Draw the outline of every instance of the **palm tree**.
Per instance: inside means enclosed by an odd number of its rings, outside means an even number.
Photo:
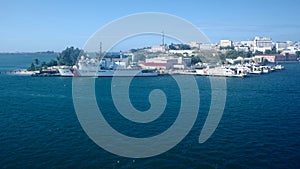
[[[34,63],[36,66],[39,65],[39,61],[36,57],[36,59],[34,59]]]

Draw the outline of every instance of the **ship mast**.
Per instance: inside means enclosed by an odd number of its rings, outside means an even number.
[[[99,54],[99,58],[101,61],[102,51],[102,42],[100,42]]]

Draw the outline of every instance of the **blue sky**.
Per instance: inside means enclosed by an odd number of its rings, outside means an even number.
[[[144,12],[163,12],[178,16],[187,20],[195,25],[205,33],[212,42],[219,42],[220,39],[230,39],[236,41],[252,39],[255,36],[266,36],[270,37],[275,41],[300,41],[300,12],[299,14],[300,1],[292,0],[281,0],[265,1],[257,0],[245,1],[229,0],[225,1],[197,0],[174,1],[168,0],[132,0],[84,1],[80,1],[30,0],[19,1],[13,0],[0,0],[1,7],[0,14],[0,52],[26,52],[52,50],[56,51],[60,51],[69,46],[73,46],[81,48],[93,33],[110,22],[124,16],[135,13]],[[158,46],[160,42],[151,42]]]

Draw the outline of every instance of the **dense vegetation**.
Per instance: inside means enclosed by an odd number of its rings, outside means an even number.
[[[50,60],[48,63],[44,62],[40,63],[41,62],[37,59],[34,59],[30,66],[27,70],[32,71],[41,70],[41,69],[53,66],[61,65],[72,66],[76,64],[78,58],[82,53],[83,55],[83,50],[81,50],[77,48],[72,47],[68,47],[60,53],[59,52],[59,56],[55,59]]]
[[[190,50],[191,49],[189,45],[185,44],[175,44],[171,43],[173,44],[169,45],[169,49],[172,50]]]
[[[75,65],[80,54],[84,52],[83,51],[77,48],[72,47],[68,47],[60,53],[58,58],[57,59],[58,65],[62,65],[71,66]]]

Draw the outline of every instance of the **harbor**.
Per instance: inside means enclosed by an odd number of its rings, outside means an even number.
[[[248,76],[272,73],[273,72],[283,70],[284,66],[280,64],[275,64],[263,65],[252,62],[234,64],[220,65],[209,65],[205,63],[198,63],[198,67],[195,67],[187,69],[173,69],[165,70],[155,68],[149,69],[143,69],[140,67],[132,65],[125,67],[126,63],[119,60],[118,62],[112,61],[108,61],[104,59],[99,62],[95,59],[90,59],[82,57],[80,61],[79,61],[77,65],[72,66],[55,66],[44,69],[37,71],[19,70],[7,72],[5,73],[14,75],[35,76],[50,76],[73,77],[127,77],[152,77],[164,75],[182,75],[205,76],[210,76],[233,77],[244,78]]]
[[[196,42],[191,42],[184,44],[171,44],[169,45],[165,43],[165,36],[162,32],[162,44],[158,46],[152,46],[141,48],[137,48],[126,51],[114,52],[110,51],[108,52],[102,51],[102,42],[99,42],[99,51],[89,52],[78,48],[68,47],[58,54],[57,58],[53,59],[48,62],[41,62],[35,58],[28,69],[16,70],[11,71],[7,73],[18,75],[45,76],[80,77],[94,77],[98,78],[105,77],[152,77],[164,75],[183,75],[206,76],[215,76],[244,78],[252,75],[267,74],[284,69],[283,64],[291,62],[298,62],[300,55],[300,42],[273,42],[271,38],[265,37],[255,37],[251,40],[238,42],[234,42],[230,40],[222,40],[217,44],[204,44]]]
[[[164,75],[182,75],[205,76],[211,76],[232,77],[245,78],[245,77],[253,75],[268,74],[277,71],[283,70],[285,66],[279,65],[268,66],[248,65],[240,65],[226,66],[222,65],[217,67],[208,67],[200,69],[186,70],[170,70],[164,73],[159,73],[158,71],[154,70],[129,69],[101,70],[80,70],[72,68],[54,68],[46,70],[34,71],[20,70],[7,72],[3,72],[6,74],[28,76],[51,76],[72,77],[131,77],[135,76],[138,77],[152,77]]]
[[[215,168],[215,166],[229,166],[226,168],[254,168],[252,161],[256,162],[257,168],[275,168],[279,166],[283,168],[296,168],[300,162],[295,158],[299,156],[298,142],[300,138],[299,123],[299,98],[300,82],[299,76],[300,70],[300,62],[283,64],[284,70],[261,75],[250,74],[245,78],[227,78],[227,102],[221,124],[217,129],[212,139],[204,144],[198,144],[198,137],[211,104],[211,89],[210,80],[205,76],[194,76],[199,88],[201,102],[197,122],[192,129],[191,134],[180,144],[174,149],[156,157],[141,159],[133,159],[112,155],[97,147],[88,137],[81,127],[77,119],[72,98],[72,78],[50,77],[14,76],[4,74],[0,75],[1,110],[0,117],[3,139],[0,139],[2,154],[6,154],[0,162],[2,166],[9,168],[34,168],[52,166],[56,168],[72,168],[89,166],[93,168],[113,168],[118,165],[122,168],[129,168],[133,166],[137,168],[167,168],[172,164],[171,168],[175,168],[180,165],[184,168]],[[170,75],[147,78],[138,78],[132,82],[130,95],[134,106],[146,110],[149,103],[148,97],[150,92],[155,89],[161,89],[167,96],[169,105],[163,115],[156,121],[150,124],[144,124],[130,123],[115,110],[110,91],[111,85],[111,78],[95,78],[95,85],[96,95],[100,109],[109,111],[105,115],[108,122],[116,125],[117,129],[125,133],[130,133],[135,136],[146,137],[159,133],[173,123],[177,116],[177,112],[179,108],[180,92],[174,80]],[[168,158],[167,162],[161,162],[161,158]],[[216,149],[212,155],[212,149]]]

